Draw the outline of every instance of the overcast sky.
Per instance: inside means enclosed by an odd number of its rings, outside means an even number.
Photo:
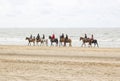
[[[41,28],[46,27],[120,27],[120,0],[0,0],[0,27],[37,27]]]

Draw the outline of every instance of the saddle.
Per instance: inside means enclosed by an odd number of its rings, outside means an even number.
[[[55,39],[50,39],[53,41],[56,39],[54,38]]]
[[[69,41],[68,40],[68,38],[65,38],[65,42]]]

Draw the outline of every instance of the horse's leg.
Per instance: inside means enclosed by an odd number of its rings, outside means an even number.
[[[35,46],[35,42],[33,42],[33,46]]]
[[[98,48],[99,48],[98,42],[96,43]]]
[[[52,47],[52,43],[51,41],[51,45]]]
[[[60,46],[61,42],[59,41],[59,48],[61,45]]]
[[[40,46],[42,46],[42,41],[40,41]]]
[[[85,48],[86,46],[85,42],[84,44],[83,42],[84,46]]]
[[[61,42],[61,46],[64,46],[64,42]]]
[[[60,46],[61,42],[59,41],[59,48],[61,45]]]
[[[44,41],[42,39],[41,43],[42,47],[44,45]]]
[[[64,46],[66,46],[66,42],[64,42]]]
[[[56,46],[58,46],[58,40],[56,43]]]
[[[59,48],[61,46],[61,42],[59,40]]]
[[[39,40],[38,45],[41,46],[41,41],[40,42]]]
[[[47,41],[45,41],[45,45],[47,46]]]
[[[28,41],[28,47],[30,45],[30,41]]]
[[[59,46],[62,46],[62,42],[59,42]]]
[[[43,46],[43,42],[41,42],[41,46]]]
[[[85,43],[82,43],[81,47],[83,47],[83,44]]]
[[[44,46],[44,40],[42,43],[42,46]]]
[[[28,42],[28,47],[29,45],[29,40]]]
[[[41,42],[41,46],[43,46],[44,41],[42,39]]]
[[[39,46],[41,46],[41,42],[39,40],[38,45]]]
[[[98,48],[99,46],[97,40],[94,42],[95,46],[94,47],[97,45]]]
[[[42,41],[40,41],[40,46],[42,46]]]
[[[37,42],[37,45],[40,46],[40,42]]]
[[[96,45],[96,43],[94,43],[94,48]]]
[[[56,41],[56,46],[58,46],[58,43]]]
[[[89,47],[92,47],[92,43],[90,41],[89,43]]]
[[[92,42],[90,45],[91,49],[92,47]]]
[[[44,46],[44,42],[43,40],[42,46]]]
[[[71,46],[71,42],[70,41],[69,46]]]
[[[48,46],[48,40],[46,40],[46,46]]]
[[[39,46],[37,41],[36,44],[38,46]]]
[[[62,44],[62,40],[60,43],[60,46],[64,46]]]
[[[36,42],[37,47],[38,45],[38,43]]]

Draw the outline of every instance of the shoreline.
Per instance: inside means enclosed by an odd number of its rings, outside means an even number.
[[[70,46],[63,47],[65,46],[40,46],[34,45],[36,46],[30,45],[32,46],[24,45],[11,45],[7,44],[9,45],[0,45],[0,47],[4,46],[3,47],[7,46],[11,46],[16,47],[14,46],[21,47],[51,47],[56,48],[54,47],[59,48],[63,48],[61,47],[66,48],[92,48],[92,49],[96,48],[100,49],[98,48],[102,49],[100,48],[105,49],[103,48],[108,49],[120,49],[120,47],[93,47],[95,46],[91,47],[86,47],[88,46],[84,47],[78,46],[80,47],[75,46],[71,47],[73,46],[70,47]]]

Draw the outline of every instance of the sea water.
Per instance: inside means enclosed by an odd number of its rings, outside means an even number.
[[[118,48],[120,47],[120,28],[1,28],[0,31],[0,45],[27,45],[28,43],[28,41],[24,39],[27,37],[30,37],[31,33],[33,36],[37,36],[38,32],[42,38],[43,33],[44,35],[45,33],[45,38],[49,40],[49,36],[50,36],[54,33],[56,38],[60,39],[59,38],[62,33],[64,33],[65,36],[67,33],[68,37],[72,40],[72,46],[75,47],[80,47],[82,43],[82,41],[80,41],[80,37],[84,37],[85,32],[89,38],[90,38],[92,34],[94,35],[94,39],[97,39],[99,46],[99,47]],[[49,42],[48,41],[50,47],[50,40]]]

